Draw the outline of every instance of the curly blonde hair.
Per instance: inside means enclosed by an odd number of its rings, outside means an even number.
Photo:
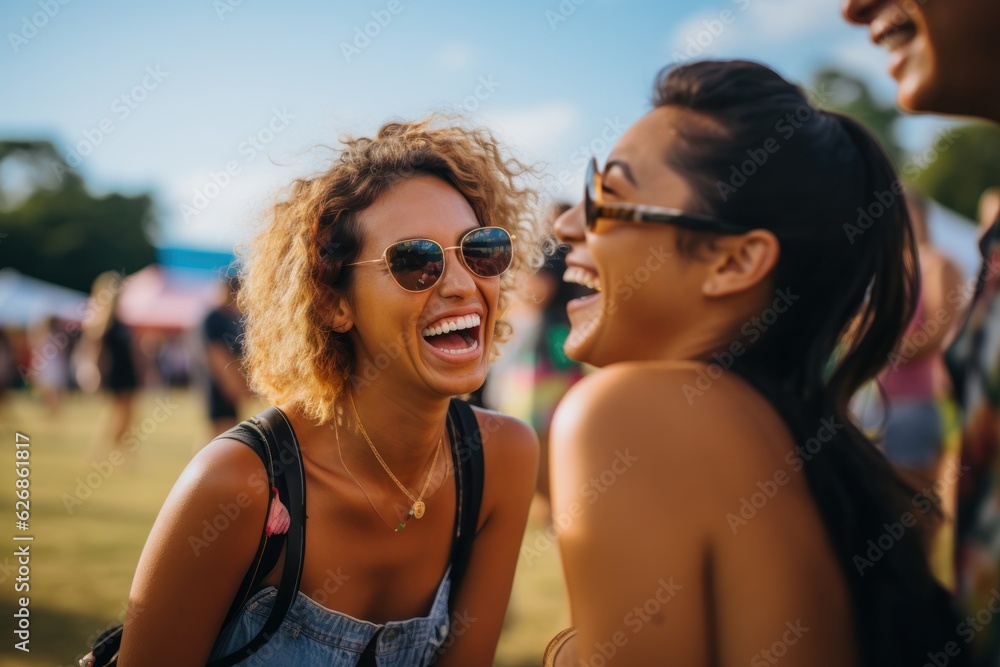
[[[535,270],[542,263],[547,236],[535,216],[537,194],[522,182],[536,170],[509,156],[491,132],[481,128],[465,128],[449,117],[433,116],[417,122],[394,122],[383,125],[374,137],[342,137],[343,147],[330,170],[313,177],[296,180],[274,206],[264,229],[252,240],[243,258],[242,285],[238,298],[245,317],[244,365],[252,388],[271,403],[294,402],[311,418],[323,424],[333,418],[333,406],[354,371],[354,356],[349,337],[330,330],[328,312],[349,286],[352,274],[343,267],[356,260],[361,242],[358,215],[400,181],[416,175],[433,175],[450,184],[467,199],[481,225],[501,226],[516,236],[514,265],[501,277],[499,313],[493,336],[496,343],[508,339],[512,328],[503,318],[519,269]]]

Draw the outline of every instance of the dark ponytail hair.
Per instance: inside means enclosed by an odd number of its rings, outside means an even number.
[[[813,496],[850,589],[856,634],[864,666],[923,665],[929,652],[942,652],[947,642],[956,640],[956,626],[947,592],[934,580],[917,535],[907,527],[878,561],[865,565],[869,546],[908,513],[918,519],[929,503],[900,479],[885,458],[851,420],[847,403],[859,388],[881,370],[914,314],[918,292],[917,254],[902,190],[890,158],[866,129],[851,118],[816,108],[802,91],[765,66],[747,61],[703,61],[663,70],[656,81],[654,104],[691,112],[690,122],[677,123],[679,148],[665,159],[693,185],[701,212],[775,233],[782,251],[773,276],[775,289],[786,289],[799,298],[740,359],[735,369],[769,399],[785,420],[798,446],[815,436],[824,418],[842,425],[814,456],[800,460]],[[679,248],[684,253],[712,238],[710,233],[679,230]]]

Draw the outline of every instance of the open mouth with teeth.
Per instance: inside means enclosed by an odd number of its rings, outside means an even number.
[[[570,283],[579,286],[579,292],[582,298],[594,297],[602,291],[602,286],[600,278],[596,272],[586,268],[578,266],[570,266],[566,271],[563,278],[564,282]]]
[[[463,316],[448,317],[435,321],[421,332],[423,337],[430,345],[443,352],[454,355],[472,352],[478,348],[481,323],[481,317],[477,313]]]
[[[889,24],[879,31],[873,40],[878,45],[885,48],[890,51],[904,45],[913,39],[916,34],[916,27],[911,21],[903,19]]]

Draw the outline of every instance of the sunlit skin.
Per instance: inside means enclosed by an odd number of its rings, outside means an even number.
[[[279,406],[289,414],[301,448],[306,474],[308,529],[301,591],[328,608],[377,623],[425,616],[449,561],[456,506],[454,474],[447,437],[425,500],[427,514],[398,533],[379,519],[358,483],[364,487],[381,516],[394,526],[410,503],[377,463],[356,426],[348,398],[339,402],[338,430],[346,470],[341,463],[333,424],[320,425],[305,418],[295,405]],[[499,297],[499,279],[474,276],[452,250],[448,250],[443,275],[434,287],[418,294],[401,290],[383,265],[356,267],[351,291],[330,308],[330,328],[347,329],[356,350],[356,370],[378,362],[379,374],[353,386],[364,427],[395,475],[412,490],[421,486],[443,431],[450,396],[472,391],[484,381]],[[259,540],[268,498],[247,482],[263,473],[259,459],[243,443],[223,439],[208,446],[192,461],[167,500],[143,552],[129,602],[149,610],[128,623],[121,664],[203,665]],[[502,624],[536,475],[538,444],[534,432],[521,421],[477,409],[483,440],[486,478],[475,549],[456,608],[473,619],[436,664],[445,665],[490,665]],[[358,217],[364,236],[358,260],[376,259],[389,244],[403,239],[430,238],[445,247],[456,245],[463,234],[479,224],[470,206],[456,190],[434,177],[413,177],[395,186]],[[467,311],[481,313],[479,353],[461,361],[447,361],[423,340],[420,331],[443,314]],[[240,493],[246,493],[250,504],[196,557],[186,540]],[[281,562],[264,580],[265,586],[278,584]],[[387,366],[376,357],[387,349],[396,350]],[[171,638],[163,638],[162,627],[172,627]],[[184,646],[176,646],[175,636],[185,636]]]
[[[842,12],[849,21],[866,26],[874,42],[887,48],[891,54],[889,72],[898,83],[898,102],[905,110],[979,116],[1000,122],[1000,87],[996,83],[996,65],[1000,58],[1000,49],[996,29],[1000,21],[1000,3],[987,0],[842,0]]]
[[[697,386],[713,354],[741,340],[740,326],[772,304],[775,287],[770,278],[781,251],[773,235],[763,230],[722,237],[692,258],[678,253],[674,226],[609,222],[600,233],[585,232],[579,205],[557,220],[556,235],[571,247],[568,265],[598,274],[604,291],[569,306],[574,340],[566,349],[573,358],[603,367],[574,386],[558,409],[552,433],[553,510],[561,547],[573,623],[580,631],[575,643],[576,659],[586,661],[612,644],[617,665],[722,665],[773,664],[775,643],[782,665],[857,664],[847,588],[804,477],[794,465],[794,443],[784,423],[767,401],[731,372],[724,372],[690,401],[684,386]],[[692,121],[688,113],[661,107],[644,116],[623,135],[606,162],[604,199],[693,210],[690,185],[662,162],[673,146],[677,124]],[[612,286],[638,274],[655,246],[673,254],[627,297]],[[743,504],[756,494],[766,501],[750,515]]]

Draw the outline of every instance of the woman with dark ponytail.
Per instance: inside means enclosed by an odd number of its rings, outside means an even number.
[[[567,279],[600,288],[568,306],[572,329],[566,348],[569,357],[603,367],[573,388],[557,412],[552,437],[553,500],[574,624],[577,665],[599,658],[621,665],[885,665],[962,664],[963,628],[950,612],[948,595],[934,579],[921,551],[919,529],[934,504],[902,481],[847,414],[850,396],[883,367],[915,311],[917,270],[916,251],[900,183],[888,157],[869,132],[852,119],[814,107],[801,90],[761,64],[736,61],[700,62],[665,70],[657,78],[653,109],[619,139],[602,170],[588,172],[585,202],[557,220],[556,233],[569,249]]]

